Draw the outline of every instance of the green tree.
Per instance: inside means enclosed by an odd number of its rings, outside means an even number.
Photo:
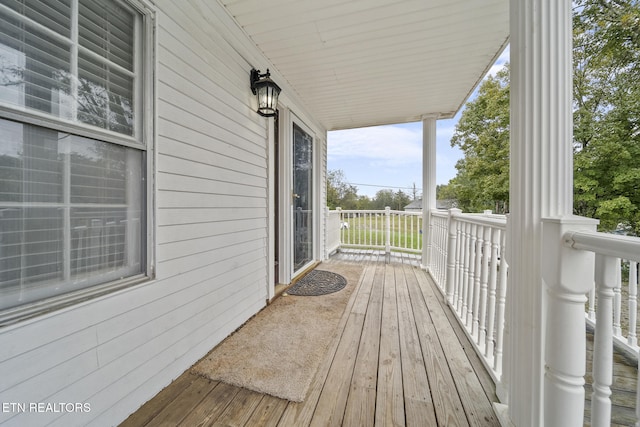
[[[345,174],[342,170],[329,170],[327,173],[327,205],[330,209],[334,209],[339,206],[343,209],[363,209],[359,205],[361,202],[360,197],[357,193],[357,187],[352,185],[347,182]]]
[[[372,209],[379,209],[377,210],[384,209],[388,206],[393,208],[394,205],[395,195],[392,189],[384,189],[376,192],[376,194],[372,202]]]
[[[640,234],[640,85],[640,9],[638,0],[576,0],[574,12],[574,205],[575,214],[600,218],[600,230],[611,230],[621,226],[632,229],[635,234]]]
[[[453,135],[450,145],[459,147],[463,151],[464,157],[456,163],[457,175],[447,186],[448,193],[454,195],[459,207],[465,211],[475,212],[488,209],[498,213],[508,213],[509,189],[509,70],[507,65],[493,77],[487,77],[480,86],[476,99],[467,103]]]

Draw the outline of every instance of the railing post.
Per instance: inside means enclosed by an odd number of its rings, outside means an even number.
[[[456,217],[463,212],[459,209],[451,208],[453,209],[449,209],[448,234],[447,255],[446,293],[448,303],[451,305],[455,304],[454,298],[455,280],[456,275],[455,271],[456,265],[457,243],[457,229],[458,225]]]
[[[629,296],[629,321],[628,344],[633,347],[638,347],[636,326],[637,316],[637,302],[638,280],[638,263],[634,261],[629,261],[629,278],[628,282]]]
[[[390,244],[391,237],[390,212],[390,208],[388,205],[385,209],[385,262],[388,263],[390,262],[391,245]]]
[[[343,243],[343,225],[344,221],[341,207],[336,207],[335,211],[336,210],[338,214],[339,222],[339,226],[338,230],[339,236],[338,243],[339,241],[338,252],[339,252],[341,247]]]
[[[593,253],[573,249],[563,245],[564,234],[569,231],[584,230],[595,230],[597,221],[576,217],[543,218],[542,260],[542,278],[547,290],[545,341],[544,408],[544,426],[582,426],[584,411],[584,377],[586,369],[586,346],[584,309],[586,300],[585,294],[590,290],[593,284],[594,260]]]

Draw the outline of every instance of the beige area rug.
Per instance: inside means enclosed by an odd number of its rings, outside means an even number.
[[[318,296],[282,296],[261,311],[234,333],[228,337],[192,368],[193,372],[208,378],[296,402],[303,401],[313,378],[331,343],[338,333],[337,328],[349,299],[360,279],[363,269],[361,265],[337,264],[322,264],[316,269],[329,271],[339,274],[347,279],[347,287],[335,293]]]

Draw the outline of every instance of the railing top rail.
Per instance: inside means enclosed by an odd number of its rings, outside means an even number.
[[[346,210],[343,209],[339,210],[330,210],[329,213],[337,212],[349,214],[361,213],[362,214],[377,214],[384,215],[387,211],[383,209],[381,210],[358,210],[360,209],[352,210]],[[422,214],[421,212],[411,211],[390,210],[390,214],[395,214],[411,216],[421,216]]]
[[[437,217],[445,217],[445,218],[449,216],[449,212],[448,210],[438,209],[432,209],[431,211],[431,215]]]
[[[390,213],[395,214],[413,216],[422,216],[422,212],[420,211],[407,211],[395,210],[391,210]]]
[[[580,250],[590,251],[599,254],[640,262],[640,238],[636,237],[618,235],[600,232],[590,231],[577,231],[573,232],[567,232],[563,237],[563,243],[565,246]]]
[[[455,217],[457,221],[465,222],[492,227],[504,230],[506,229],[506,216],[501,215],[469,214],[460,214]]]
[[[342,209],[341,210],[337,210],[334,212],[347,213],[375,213],[384,214],[385,210],[374,210],[354,209],[350,210]],[[329,212],[333,212],[335,211],[331,211]]]

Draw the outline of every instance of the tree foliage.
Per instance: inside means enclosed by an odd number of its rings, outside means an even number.
[[[342,170],[329,170],[327,173],[327,206],[331,209],[338,207],[345,209],[357,209],[357,204],[358,198],[357,191],[358,191],[357,187],[347,183],[345,175]]]
[[[574,64],[574,209],[576,214],[600,219],[600,229],[608,231],[621,228],[640,235],[640,5],[638,0],[575,0],[574,6],[573,28],[574,46],[573,56]],[[454,195],[463,211],[478,211],[483,209],[508,210],[508,179],[509,117],[508,70],[503,70],[494,78],[489,78],[480,86],[478,97],[467,104],[451,142],[462,149],[464,157],[456,166],[459,174],[440,190],[443,194]]]
[[[579,0],[574,3],[574,204],[575,214],[599,218],[601,230],[610,230],[618,228],[630,229],[636,234],[640,233],[640,7],[638,1],[622,0]]]
[[[347,182],[344,171],[340,170],[329,170],[327,173],[327,206],[331,209],[338,207],[347,210],[358,210],[376,209],[380,210],[384,209],[388,206],[395,210],[403,210],[413,199],[410,195],[400,190],[394,191],[390,189],[379,190],[373,199],[362,195],[357,194],[359,188]]]
[[[508,212],[509,187],[509,69],[506,65],[495,77],[489,77],[480,85],[478,95],[475,100],[468,102],[457,125],[451,141],[451,146],[458,146],[465,156],[456,163],[457,175],[443,190],[445,194],[453,194],[461,210],[473,212],[490,209],[498,213]]]

